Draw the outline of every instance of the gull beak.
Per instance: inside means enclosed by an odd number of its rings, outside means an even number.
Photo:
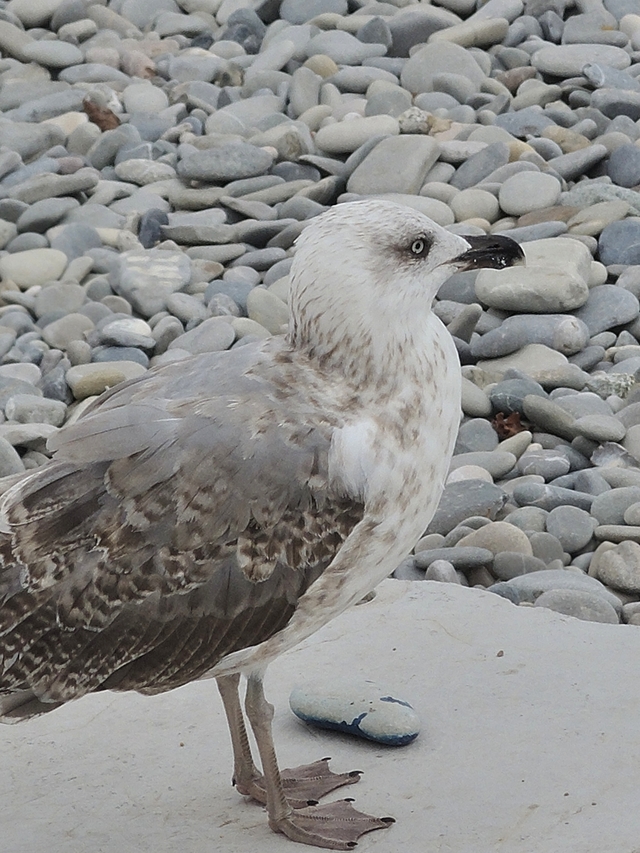
[[[481,236],[465,236],[464,239],[470,244],[471,248],[458,257],[455,262],[459,271],[465,271],[484,268],[500,269],[512,266],[525,264],[525,257],[521,246],[509,237],[498,235],[483,235]]]

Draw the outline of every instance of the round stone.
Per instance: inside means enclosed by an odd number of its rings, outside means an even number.
[[[59,427],[64,423],[67,408],[64,402],[36,395],[16,394],[8,400],[5,407],[5,414],[7,419],[21,423],[44,423]]]
[[[572,554],[584,548],[592,538],[593,532],[597,524],[596,520],[587,512],[576,507],[562,506],[552,510],[547,517],[546,522],[547,531],[558,539],[565,551]]]
[[[572,355],[584,349],[589,339],[589,329],[584,323],[574,317],[563,314],[536,315],[532,314],[519,314],[505,319],[500,326],[477,338],[471,344],[472,355],[482,358],[496,358],[516,351],[529,344],[542,344],[566,355]]]
[[[479,466],[489,473],[492,479],[499,479],[507,475],[513,468],[516,462],[516,458],[513,454],[499,450],[489,451],[478,451],[462,453],[457,454],[451,461],[450,470],[452,473],[461,467],[474,466]]]
[[[0,437],[0,477],[3,477],[24,472],[25,468],[22,459],[10,442],[4,437]]]
[[[145,368],[137,362],[123,361],[75,365],[69,369],[66,375],[67,381],[75,398],[79,400],[91,396],[98,395],[107,389],[124,381],[141,375],[146,372]]]
[[[38,248],[7,255],[0,258],[0,274],[3,278],[11,280],[22,289],[44,284],[45,282],[58,279],[67,265],[67,256],[61,251],[48,248]]]
[[[498,198],[500,206],[506,214],[518,216],[537,210],[551,207],[557,203],[562,189],[558,180],[550,174],[531,172],[518,172],[505,180],[500,189]]]
[[[617,442],[624,440],[626,429],[622,423],[612,415],[595,414],[591,415],[587,415],[577,418],[574,424],[577,433],[590,440],[600,442],[612,441]]]
[[[499,439],[496,432],[491,425],[489,421],[483,418],[473,418],[463,423],[459,429],[454,454],[466,453],[476,451],[494,451],[498,446]]]
[[[600,597],[609,603],[618,614],[621,610],[621,604],[617,596],[612,593],[596,578],[585,575],[580,572],[561,569],[547,569],[539,572],[534,572],[517,577],[507,582],[508,586],[517,591],[521,601],[534,603],[540,595],[551,590],[575,590],[584,591]]]
[[[510,523],[518,527],[524,531],[544,533],[546,529],[546,520],[549,513],[541,508],[535,507],[521,507],[509,513],[508,519]]]
[[[500,580],[507,581],[519,576],[533,572],[542,571],[547,568],[546,564],[539,558],[534,556],[516,552],[502,551],[496,555],[492,567],[493,574]]]
[[[508,415],[514,413],[524,414],[524,398],[533,394],[546,399],[547,395],[541,385],[533,380],[524,378],[507,379],[494,384],[489,393],[490,402],[495,410]]]
[[[623,187],[634,187],[640,184],[640,147],[634,144],[627,144],[620,146],[613,151],[609,157],[607,168],[607,172],[613,183]]]
[[[588,284],[576,271],[570,268],[563,271],[551,267],[519,266],[505,269],[481,269],[476,279],[476,292],[479,300],[486,305],[503,310],[521,313],[555,313],[574,310],[585,304],[589,296]]]
[[[640,502],[633,504],[626,509],[624,513],[624,523],[628,525],[636,526],[640,526]]]
[[[60,349],[65,349],[71,341],[80,340],[84,339],[85,333],[93,329],[94,324],[89,318],[82,314],[78,313],[70,313],[46,325],[42,332],[43,339],[51,346]]]
[[[587,302],[575,312],[575,316],[585,324],[593,337],[603,331],[634,321],[640,312],[640,305],[636,296],[631,292],[615,285],[603,284],[590,289]],[[625,223],[614,223],[614,225],[621,225]]]
[[[217,147],[191,153],[182,158],[178,165],[178,175],[185,180],[206,181],[214,183],[230,181],[264,174],[272,165],[274,158],[272,154],[261,148],[242,142],[224,143]]]
[[[600,44],[571,44],[569,45],[555,45],[542,48],[532,54],[530,62],[537,70],[543,73],[558,77],[576,77],[581,75],[584,66],[590,63],[594,63],[609,66],[615,69],[626,69],[631,63],[631,59],[628,53],[620,47]]]
[[[443,41],[437,41],[417,49],[405,63],[401,75],[401,83],[404,88],[413,94],[432,91],[433,79],[436,74],[454,72],[466,78],[478,90],[485,78],[483,71],[469,52],[459,45]]]
[[[438,159],[439,151],[437,142],[430,137],[413,135],[391,136],[379,142],[356,168],[350,177],[347,186],[348,191],[368,195],[380,193],[406,193],[414,195],[419,192],[430,169]]]
[[[307,58],[319,54],[330,57],[337,65],[359,65],[364,60],[384,55],[387,50],[383,44],[373,44],[361,42],[354,36],[347,32],[340,30],[331,30],[314,36],[308,41],[305,50]]]
[[[218,317],[213,317],[201,323],[193,329],[185,333],[171,342],[167,350],[177,349],[185,350],[193,354],[205,352],[223,351],[229,348],[236,338],[236,334],[231,324],[226,318]]]
[[[586,621],[598,622],[612,624],[618,624],[620,620],[613,606],[599,595],[586,590],[556,589],[542,593],[535,601],[535,607],[545,607],[554,611]]]
[[[461,583],[453,564],[446,560],[440,559],[432,562],[429,566],[425,573],[425,580],[429,580],[438,582],[453,583]]]
[[[590,512],[600,525],[616,525],[624,523],[624,514],[631,505],[640,501],[640,486],[626,486],[628,487],[615,488],[596,496],[591,505]]]
[[[446,535],[465,519],[475,515],[482,515],[492,519],[502,507],[507,499],[505,492],[497,486],[482,480],[466,480],[461,482],[454,482],[446,485],[437,510],[427,529],[427,533],[439,533]]]
[[[570,468],[570,463],[567,457],[560,450],[542,449],[535,449],[529,448],[522,455],[518,461],[517,466],[518,471],[524,475],[528,475],[533,474],[541,476],[547,481],[566,474]]]
[[[490,551],[495,555],[503,551],[513,552],[531,555],[532,551],[530,541],[524,532],[517,527],[506,522],[497,521],[486,525],[463,537],[457,544],[463,547],[473,547],[484,548]]]
[[[368,140],[374,137],[382,135],[386,136],[399,134],[399,127],[397,119],[384,115],[377,115],[368,117],[356,117],[324,126],[317,132],[315,141],[319,149],[329,154],[347,154],[355,151]]]
[[[289,319],[289,308],[284,302],[264,287],[256,287],[251,290],[247,298],[247,311],[249,318],[265,327],[273,334],[279,334],[288,323]]]
[[[163,89],[148,83],[137,83],[126,87],[122,95],[126,112],[131,113],[139,112],[148,113],[154,113],[159,112],[169,106],[169,100]]]
[[[27,60],[54,69],[61,69],[84,63],[84,55],[78,47],[69,43],[56,40],[42,40],[34,41],[23,48],[23,54]]]
[[[592,562],[592,571],[595,571],[599,580],[615,589],[634,594],[640,594],[640,544],[630,540],[624,540],[614,547],[596,554]]]
[[[614,222],[608,225],[602,230],[598,242],[599,254],[601,262],[606,265],[618,264],[627,265],[640,265],[640,218],[628,218],[623,220]]]
[[[500,206],[494,194],[480,189],[470,188],[461,191],[450,201],[450,206],[456,217],[456,221],[460,222],[469,219],[480,218],[492,223],[498,218]]]

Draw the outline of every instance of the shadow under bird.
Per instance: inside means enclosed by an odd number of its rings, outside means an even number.
[[[156,694],[201,678],[216,678],[228,720],[234,755],[234,782],[238,791],[266,804],[271,828],[296,841],[332,849],[351,849],[362,834],[392,823],[355,811],[349,799],[317,805],[317,800],[338,787],[358,782],[359,771],[335,775],[324,761],[279,772],[271,731],[273,709],[264,696],[263,679],[267,664],[366,595],[400,563],[424,532],[439,502],[460,418],[460,368],[452,338],[430,308],[438,288],[453,272],[483,267],[499,268],[523,262],[521,247],[506,237],[457,237],[413,210],[377,199],[338,205],[312,221],[299,238],[291,273],[289,334],[222,352],[206,353],[160,367],[104,393],[77,422],[61,430],[51,441],[54,460],[10,486],[0,501],[0,719],[9,723],[40,714],[92,691],[113,690]],[[262,771],[253,761],[244,714],[255,734]],[[241,674],[247,682],[243,713],[239,690]]]

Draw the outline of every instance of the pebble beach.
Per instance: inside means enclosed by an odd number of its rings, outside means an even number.
[[[527,266],[456,274],[442,287],[434,309],[454,337],[464,374],[461,427],[443,499],[428,531],[394,575],[405,580],[428,579],[488,589],[521,606],[541,606],[589,621],[640,624],[640,140],[640,0],[443,0],[433,3],[322,0],[8,0],[0,9],[0,478],[38,467],[48,459],[46,440],[108,388],[157,366],[205,351],[221,351],[283,331],[288,321],[288,276],[296,238],[310,220],[335,204],[367,197],[385,198],[418,210],[458,235],[506,234],[523,244]]]

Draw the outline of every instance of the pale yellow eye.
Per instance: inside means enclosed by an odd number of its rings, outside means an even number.
[[[411,246],[411,251],[413,255],[419,256],[424,254],[426,247],[426,242],[422,239],[416,239]]]

